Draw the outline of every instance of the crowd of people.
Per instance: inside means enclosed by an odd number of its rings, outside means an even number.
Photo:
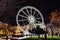
[[[55,35],[60,36],[60,27],[49,27],[47,28],[48,34],[47,32],[48,36],[53,35]]]

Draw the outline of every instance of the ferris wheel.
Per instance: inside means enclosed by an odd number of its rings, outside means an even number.
[[[17,14],[16,19],[17,24],[20,24],[21,26],[28,25],[30,29],[31,28],[34,28],[35,27],[36,29],[37,25],[40,25],[41,28],[45,28],[44,24],[44,20],[43,16],[40,11],[36,8],[31,6],[26,6],[24,7],[23,7],[19,10]]]

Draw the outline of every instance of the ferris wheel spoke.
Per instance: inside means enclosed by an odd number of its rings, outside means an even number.
[[[42,19],[40,18],[34,18],[37,19]]]
[[[27,20],[25,24],[29,23],[27,22]]]
[[[28,19],[24,19],[22,20],[17,20],[20,21],[26,21]]]
[[[21,11],[27,16],[29,16],[25,13],[27,12]]]
[[[41,23],[40,21],[35,20],[36,22]]]
[[[32,16],[32,7],[30,11],[31,13]]]
[[[28,9],[26,7],[26,10],[28,14],[29,15],[30,15]]]
[[[20,15],[18,16],[22,17],[27,18],[26,16]]]
[[[34,11],[33,13],[33,17],[35,15],[36,11]]]
[[[24,25],[28,22],[25,20],[27,22],[23,22],[24,26],[26,26]]]

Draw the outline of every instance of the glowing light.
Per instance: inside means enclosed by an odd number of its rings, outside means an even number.
[[[28,16],[28,20],[30,23],[34,23],[35,22],[35,18],[32,16]]]

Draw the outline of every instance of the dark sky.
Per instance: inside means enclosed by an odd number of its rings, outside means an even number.
[[[20,8],[24,6],[33,6],[39,9],[43,15],[45,20],[44,19],[45,23],[49,23],[49,19],[50,13],[56,9],[60,9],[60,1],[58,0],[7,0],[3,1],[5,0],[0,0],[0,19],[2,22],[6,22],[13,25],[16,25],[16,18],[15,20],[16,16],[16,15]]]

